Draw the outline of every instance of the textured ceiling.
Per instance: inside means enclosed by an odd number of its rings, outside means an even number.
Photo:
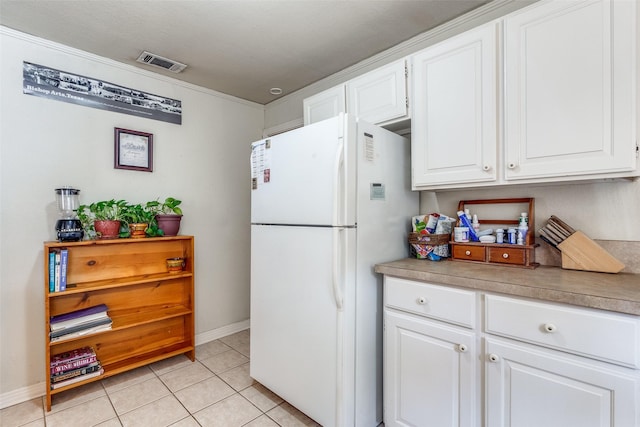
[[[285,95],[346,68],[488,2],[488,0],[439,0],[335,1],[293,0],[288,1],[254,0],[217,1],[213,0],[126,0],[0,0],[0,25],[122,62],[265,105],[279,97],[268,93],[271,87],[281,87]],[[187,64],[188,68],[179,75],[134,61],[145,50]]]

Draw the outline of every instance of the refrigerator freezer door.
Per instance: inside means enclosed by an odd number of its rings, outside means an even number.
[[[250,376],[322,425],[336,426],[353,424],[354,391],[353,378],[353,361],[353,311],[353,289],[345,286],[349,260],[345,242],[354,238],[356,230],[345,228],[252,225],[251,266],[251,357]]]
[[[355,127],[355,122],[349,116],[341,115],[334,118],[320,122],[260,141],[252,144],[251,164],[252,176],[251,205],[251,223],[305,225],[331,225],[336,226],[351,225],[355,224],[355,167],[350,165],[354,163],[355,144],[344,145],[348,139],[344,133]],[[352,127],[345,124],[353,123]]]

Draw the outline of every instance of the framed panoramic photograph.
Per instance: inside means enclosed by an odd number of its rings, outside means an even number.
[[[153,134],[119,128],[115,128],[114,168],[141,171],[152,172],[153,168]]]

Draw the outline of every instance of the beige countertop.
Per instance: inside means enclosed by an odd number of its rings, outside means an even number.
[[[438,284],[448,285],[477,290],[538,299],[545,301],[557,302],[636,315],[640,315],[640,274],[620,273],[614,274],[567,270],[556,267],[546,266],[530,269],[452,261],[448,260],[437,262],[426,260],[408,258],[375,265],[375,271],[386,275]]]

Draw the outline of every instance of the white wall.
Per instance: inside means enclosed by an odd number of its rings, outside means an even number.
[[[196,334],[202,335],[249,320],[249,226],[250,196],[248,174],[249,143],[261,137],[264,124],[264,110],[261,106],[88,54],[0,27],[0,385],[0,403],[10,403],[21,395],[43,394],[45,377],[44,344],[44,326],[43,241],[55,240],[54,225],[57,218],[54,189],[65,184],[80,188],[80,203],[114,198],[140,202],[173,196],[183,200],[184,216],[180,233],[195,235],[196,265]],[[23,60],[180,100],[183,107],[182,126],[22,94],[22,72]],[[154,169],[152,173],[113,169],[114,127],[154,133]]]

